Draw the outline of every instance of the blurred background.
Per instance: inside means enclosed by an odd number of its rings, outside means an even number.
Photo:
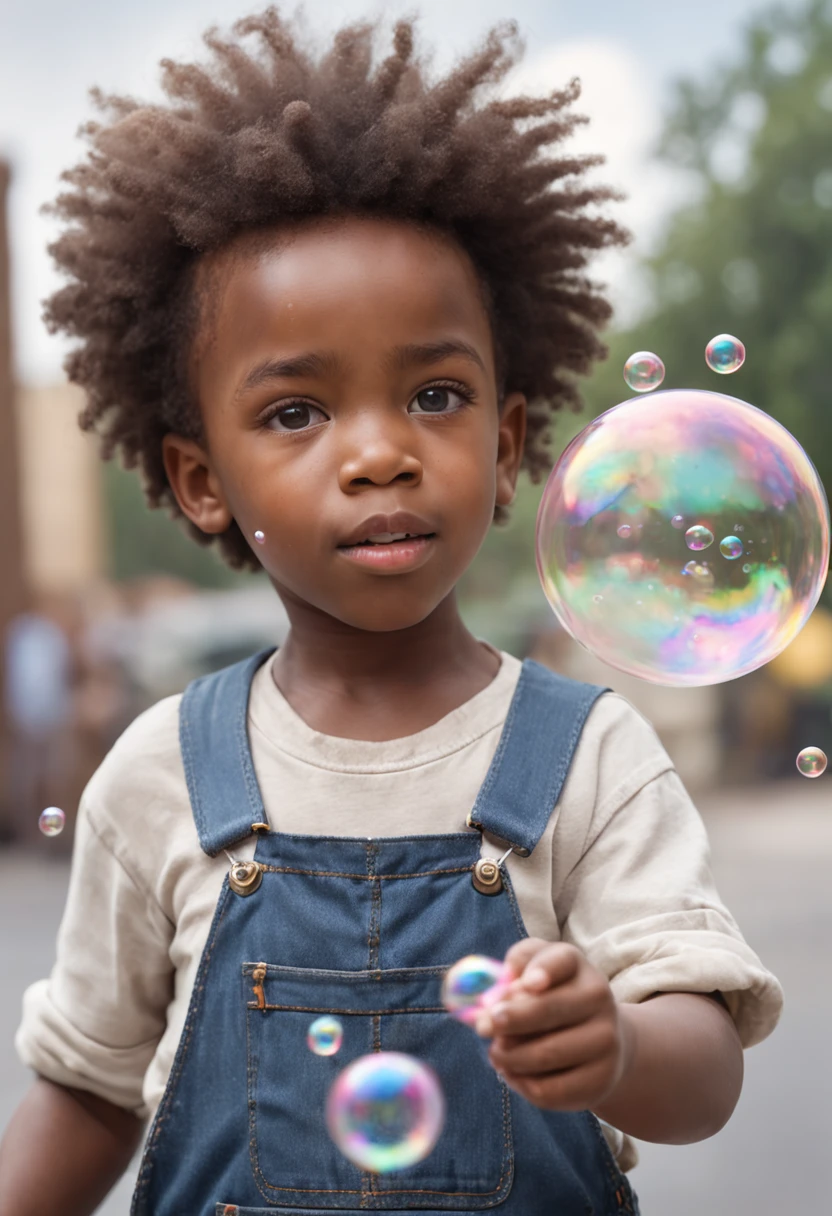
[[[140,6],[105,5],[101,0],[34,0],[5,14],[0,67],[0,679],[0,967],[9,997],[0,1008],[0,1128],[29,1083],[11,1048],[23,987],[48,969],[65,889],[74,810],[84,784],[120,732],[142,709],[199,675],[283,638],[287,621],[263,577],[233,575],[161,513],[146,510],[135,474],[98,460],[95,442],[76,428],[81,396],[61,375],[65,348],[40,322],[40,301],[58,285],[45,250],[55,230],[38,208],[59,190],[58,174],[82,155],[75,129],[90,116],[89,86],[156,97],[159,58],[200,56],[200,33],[213,21],[225,26],[249,9],[239,0],[147,0]],[[630,248],[605,255],[595,269],[616,304],[608,360],[586,385],[584,412],[558,420],[553,455],[592,417],[628,396],[620,371],[632,350],[655,349],[668,367],[666,386],[713,387],[701,353],[709,337],[726,330],[745,341],[749,357],[726,390],[768,411],[796,434],[832,490],[832,0],[762,6],[755,0],[700,0],[692,7],[651,0],[597,0],[591,7],[572,0],[421,0],[421,27],[439,70],[494,22],[509,15],[518,20],[529,50],[505,89],[551,89],[577,74],[583,82],[582,108],[592,120],[573,145],[608,157],[596,175],[627,192],[617,215],[636,235]],[[788,1006],[779,1032],[749,1056],[746,1090],[734,1120],[716,1140],[683,1149],[646,1146],[634,1178],[646,1216],[780,1215],[825,1201],[830,1069],[825,1014],[832,983],[826,952],[832,921],[832,812],[826,779],[807,781],[794,770],[795,753],[810,743],[832,753],[832,599],[827,595],[793,646],[762,671],[718,687],[688,690],[657,688],[603,667],[557,628],[534,573],[533,525],[541,488],[524,483],[510,525],[493,531],[462,588],[463,609],[475,632],[521,657],[529,654],[569,675],[612,685],[651,718],[708,821],[720,887],[753,945],[785,984]],[[307,22],[321,32],[369,11],[361,1],[308,0]],[[38,813],[52,803],[67,811],[68,830],[48,841],[37,830]],[[127,1181],[101,1211],[127,1212]],[[409,8],[398,0],[379,9],[387,22]]]

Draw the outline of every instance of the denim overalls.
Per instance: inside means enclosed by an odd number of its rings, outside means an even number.
[[[445,835],[407,835],[373,839],[311,836],[268,830],[246,733],[250,680],[267,653],[191,683],[181,702],[180,747],[201,847],[212,857],[257,831],[255,862],[233,864],[220,894],[170,1078],[148,1137],[132,1208],[133,1216],[253,1216],[257,1213],[315,1214],[397,1211],[433,1216],[498,1209],[502,1216],[602,1216],[639,1211],[593,1114],[543,1112],[506,1088],[486,1058],[486,1043],[443,1011],[439,987],[446,967],[470,952],[500,957],[526,933],[506,871],[480,863],[481,830],[506,842],[522,857],[534,850],[556,804],[587,714],[602,689],[559,678],[534,662],[525,662],[495,756],[463,831]],[[363,1172],[340,1154],[325,1131],[324,1110],[328,1089],[340,1069],[359,1055],[380,1050],[404,1051],[430,1063],[440,1077],[447,1102],[446,1125],[433,1152],[413,1168],[381,1175]],[[336,1015],[344,1025],[344,1043],[336,1057],[318,1057],[305,1046],[308,1024],[324,1012]]]

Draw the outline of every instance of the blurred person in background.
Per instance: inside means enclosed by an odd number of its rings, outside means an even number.
[[[60,805],[67,791],[71,761],[71,733],[75,666],[68,607],[54,597],[38,596],[30,609],[11,620],[5,635],[5,705],[9,727],[6,801],[8,821],[14,842],[30,845],[39,840],[38,815],[48,805]]]

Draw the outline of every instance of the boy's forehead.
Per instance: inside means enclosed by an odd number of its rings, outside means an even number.
[[[228,340],[277,323],[297,330],[307,321],[347,327],[361,316],[390,336],[416,326],[465,328],[472,339],[490,343],[490,327],[481,285],[470,259],[451,237],[420,225],[351,218],[294,225],[244,236],[213,258],[213,271],[204,285],[213,297],[208,310],[220,331],[213,338]]]

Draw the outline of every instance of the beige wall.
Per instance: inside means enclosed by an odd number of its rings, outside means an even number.
[[[17,388],[17,404],[25,568],[33,590],[54,593],[81,591],[103,574],[105,544],[104,519],[97,440],[81,432],[75,419],[83,404],[83,393],[71,384],[40,387],[23,386]]]

